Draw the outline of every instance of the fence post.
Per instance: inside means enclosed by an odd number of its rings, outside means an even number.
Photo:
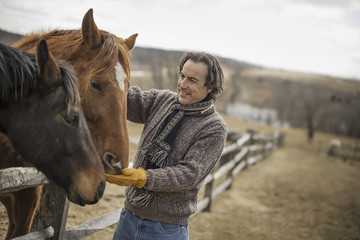
[[[214,180],[213,179],[208,183],[207,184],[205,190],[204,198],[208,197],[209,199],[209,201],[207,205],[204,209],[203,211],[205,211],[210,212],[211,210],[212,196],[212,192],[213,184]]]
[[[353,159],[356,159],[356,153],[358,149],[358,137],[356,137],[354,145]]]
[[[37,217],[37,232],[50,226],[52,226],[54,230],[54,236],[49,239],[58,240],[62,240],[62,237],[65,230],[66,221],[69,207],[69,202],[67,199],[65,191],[53,182],[49,180],[49,184],[45,185],[43,189],[43,192],[41,200],[40,207]]]
[[[228,171],[226,179],[231,179],[231,183],[229,185],[226,189],[226,190],[230,190],[232,186],[233,180],[232,170],[235,168],[235,164],[230,171]],[[232,154],[228,154],[225,156],[223,157],[226,158],[226,163],[233,159],[234,159],[234,158],[236,154],[234,153]],[[236,151],[237,154],[238,151],[240,150]]]

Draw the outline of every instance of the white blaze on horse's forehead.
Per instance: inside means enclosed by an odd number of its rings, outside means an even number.
[[[120,63],[117,63],[116,67],[115,65],[116,74],[116,78],[118,83],[121,90],[124,91],[125,89],[125,82],[126,76],[125,72],[122,67]]]

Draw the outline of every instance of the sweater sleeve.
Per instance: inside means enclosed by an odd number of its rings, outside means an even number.
[[[217,124],[209,129],[203,130],[196,138],[191,146],[187,151],[183,158],[177,165],[163,168],[153,169],[147,170],[147,180],[145,185],[145,189],[152,191],[176,192],[190,190],[192,189],[204,180],[214,167],[221,155],[225,144],[227,129],[221,124]]]
[[[135,86],[133,86],[129,88],[129,89],[127,97],[127,119],[132,122],[144,124],[146,120],[149,115],[150,111],[158,93],[159,92],[154,89],[152,89],[148,91],[142,91],[139,87]]]

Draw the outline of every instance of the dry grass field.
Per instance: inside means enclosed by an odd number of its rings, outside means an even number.
[[[210,212],[202,212],[191,218],[190,225],[190,240],[216,240],[220,239],[233,240],[243,239],[252,240],[295,240],[299,239],[320,240],[353,240],[360,239],[360,163],[355,161],[344,162],[340,159],[329,157],[323,154],[319,154],[319,149],[327,149],[330,139],[334,137],[328,134],[316,133],[312,144],[307,143],[305,131],[297,129],[281,130],[286,133],[285,145],[271,154],[269,158],[249,167],[237,175],[231,189],[220,194],[213,202]],[[124,199],[124,188],[107,183],[107,188],[103,197],[97,205],[82,207],[71,204],[68,217],[67,229],[122,207]],[[244,131],[249,128],[262,132],[271,132],[273,128],[248,124],[230,117],[224,116],[230,129]],[[85,239],[111,239],[115,226],[112,226]],[[0,239],[3,239],[6,227],[6,211],[0,206]],[[129,124],[130,137],[135,138],[140,136],[142,125]],[[131,158],[135,152],[136,144],[131,144]],[[351,142],[351,139],[337,138],[343,141]]]

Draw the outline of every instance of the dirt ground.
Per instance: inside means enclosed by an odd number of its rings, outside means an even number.
[[[319,150],[326,147],[326,143],[333,136],[325,134],[317,134],[314,143],[308,144],[305,140],[305,133],[300,130],[286,130],[286,141],[284,146],[272,153],[270,157],[247,168],[236,176],[231,189],[222,193],[213,201],[210,212],[201,212],[190,219],[190,240],[216,240],[220,239],[233,240],[243,239],[250,240],[302,240],[306,239],[315,240],[360,240],[360,163],[355,161],[342,161],[341,159],[328,157],[323,154],[319,154]],[[104,196],[97,205],[82,207],[71,204],[68,215],[67,228],[69,228],[122,207],[124,199],[124,188],[108,183]],[[111,239],[115,226],[112,226],[85,239]],[[1,204],[0,209],[0,239],[3,239],[6,229],[6,213]],[[244,130],[250,127],[244,123],[240,123],[230,118],[225,118],[230,129]],[[140,135],[141,127],[129,124],[131,138],[135,138]],[[254,127],[259,131],[268,131],[268,129],[261,127]],[[137,145],[131,144],[131,154],[133,154]]]
[[[192,239],[203,240],[227,239],[278,240],[282,239],[286,240],[309,239],[318,240],[332,239],[336,240],[343,239],[360,239],[360,185],[358,181],[360,170],[359,165],[355,166],[344,163],[338,160],[316,156],[311,152],[302,151],[295,148],[285,147],[284,149],[274,152],[271,157],[249,168],[238,175],[231,190],[224,192],[214,203],[210,213],[202,213],[191,220],[190,231]]]

